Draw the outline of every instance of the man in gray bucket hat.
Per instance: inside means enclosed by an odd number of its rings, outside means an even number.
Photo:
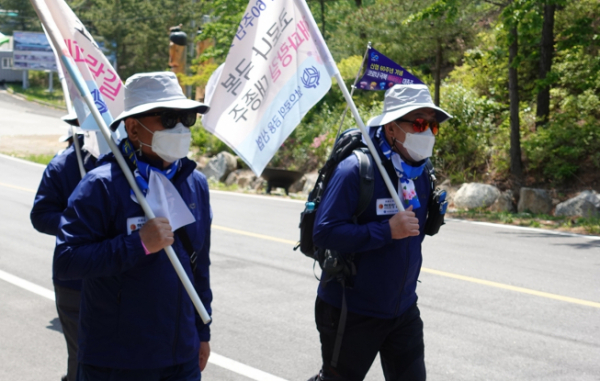
[[[371,197],[362,213],[357,211],[359,202],[362,206],[360,165],[358,155],[350,155],[339,164],[332,174],[315,216],[313,240],[316,246],[323,249],[345,267],[342,278],[332,278],[325,271],[321,277],[315,308],[316,325],[320,335],[323,367],[310,381],[359,381],[364,379],[375,358],[379,353],[385,379],[389,381],[423,381],[426,377],[424,357],[423,324],[417,304],[416,287],[422,261],[421,244],[424,238],[429,205],[432,200],[431,178],[424,170],[433,148],[440,123],[451,117],[448,113],[433,104],[428,88],[424,85],[395,85],[385,93],[383,112],[368,121],[369,132],[387,173],[396,189],[406,211],[398,211],[378,169],[371,158],[374,182]]]
[[[210,234],[212,215],[206,178],[195,169],[196,164],[187,158],[191,137],[189,128],[195,124],[197,114],[208,111],[207,105],[185,98],[174,74],[169,72],[135,74],[126,81],[124,111],[110,124],[113,131],[123,120],[127,135],[118,145],[149,205],[158,217],[148,221],[113,154],[102,156],[100,165],[83,179],[69,201],[60,223],[55,253],[54,270],[59,279],[83,279],[79,332],[78,380],[145,380],[198,381],[210,354],[210,328],[202,322],[163,249],[171,245],[209,314],[212,297],[209,281],[209,264]]]

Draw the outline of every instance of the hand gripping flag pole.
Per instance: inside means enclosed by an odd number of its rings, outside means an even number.
[[[327,47],[305,0],[292,0],[297,4],[310,28],[310,33],[314,36],[319,52],[324,59],[328,61],[326,65],[329,71],[330,76],[335,78],[342,92],[344,97],[347,102],[367,145],[388,189],[399,211],[405,210],[400,199],[396,188],[392,183],[387,172],[384,168],[377,150],[374,145],[362,120],[350,94],[347,89],[336,65]]]
[[[81,95],[84,99],[109,146],[148,219],[156,218],[154,214],[136,183],[134,177],[120,151],[112,139],[108,128],[105,122],[97,108],[94,101],[65,44],[44,0],[30,0],[43,25],[46,29],[57,52],[59,52],[62,61]],[[191,282],[171,246],[168,246],[164,249],[176,272],[184,286],[202,320],[206,324],[211,323],[211,318],[208,314]]]

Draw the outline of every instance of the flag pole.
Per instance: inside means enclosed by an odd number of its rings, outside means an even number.
[[[57,52],[60,52],[60,56],[63,63],[81,95],[84,99],[98,125],[105,139],[108,144],[142,208],[148,219],[156,218],[154,214],[137,184],[129,167],[120,151],[112,139],[109,129],[97,108],[84,80],[68,50],[63,40],[57,37],[60,33],[53,19],[49,16],[50,12],[43,0],[30,0],[42,23],[45,27]],[[180,262],[172,246],[168,246],[164,249],[183,285],[191,299],[198,313],[205,324],[210,323],[212,319],[207,312],[190,280]]]
[[[66,105],[68,114],[72,114],[72,105],[65,76],[60,63],[59,57],[55,48],[53,44],[50,44],[55,55],[59,80],[61,84]],[[84,167],[83,162],[80,145],[76,135],[74,125],[69,126],[73,138],[73,142],[75,150],[79,168],[80,174],[82,178],[86,175],[86,171]],[[43,24],[42,27],[49,41],[51,40]]]
[[[371,42],[369,41],[360,67],[359,68],[356,75],[355,80],[353,84],[350,93],[351,98],[356,88],[356,84],[366,60],[367,60],[369,50],[371,49]],[[349,107],[348,102],[341,117],[340,125],[339,125],[335,141],[338,138]]]
[[[369,135],[368,131],[361,118],[357,108],[351,96],[335,63],[315,22],[311,12],[305,0],[294,0],[303,15],[305,20],[309,24],[310,33],[315,39],[315,43],[320,54],[323,58],[328,69],[330,76],[335,78],[350,109],[377,166],[385,183],[387,188],[399,211],[404,211],[405,209],[398,195],[398,191],[392,183],[388,174],[384,167],[378,152]]]

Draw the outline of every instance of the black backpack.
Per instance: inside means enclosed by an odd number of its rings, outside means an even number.
[[[319,250],[314,244],[313,239],[313,233],[316,211],[317,211],[328,183],[335,169],[340,162],[352,154],[357,156],[359,163],[360,184],[359,201],[358,207],[353,219],[356,222],[357,217],[364,212],[369,203],[374,191],[374,171],[371,162],[371,155],[368,149],[362,140],[362,135],[359,129],[350,129],[343,132],[335,142],[330,156],[323,167],[319,171],[319,175],[313,189],[309,194],[305,209],[301,214],[300,223],[300,240],[295,250],[299,248],[302,253],[318,262],[323,269],[325,259],[323,250]]]
[[[359,202],[356,212],[353,216],[353,220],[356,224],[358,218],[368,206],[374,191],[374,173],[371,154],[363,140],[360,129],[350,129],[345,131],[336,139],[330,156],[323,167],[319,171],[319,175],[313,189],[309,194],[305,209],[301,214],[300,223],[300,240],[294,250],[299,249],[306,256],[317,261],[322,269],[330,268],[336,274],[341,267],[338,258],[331,258],[329,251],[317,248],[313,241],[313,232],[316,213],[328,183],[335,169],[340,162],[353,153],[357,156],[359,163],[360,186],[359,191]],[[428,210],[428,216],[425,227],[425,234],[434,236],[439,230],[440,226],[444,224],[444,216],[447,205],[445,192],[436,188],[435,170],[429,158],[426,163],[426,172],[429,177],[432,194],[429,201]]]

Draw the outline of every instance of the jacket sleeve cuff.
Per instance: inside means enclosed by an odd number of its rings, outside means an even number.
[[[206,325],[198,318],[197,327],[199,338],[201,342],[209,342],[211,337],[210,330],[210,326]]]

